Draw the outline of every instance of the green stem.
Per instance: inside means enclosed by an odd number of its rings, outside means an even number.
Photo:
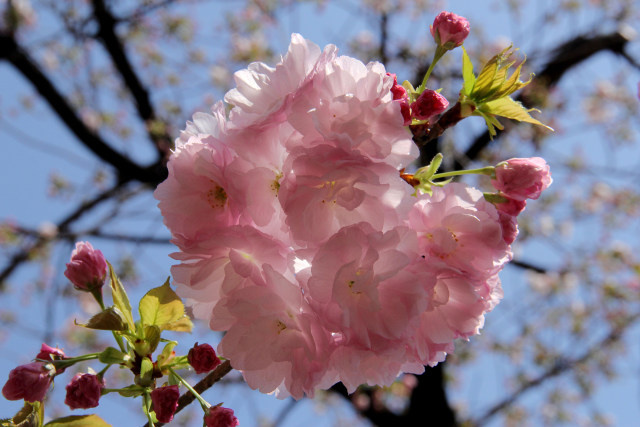
[[[446,172],[436,174],[431,177],[432,179],[436,179],[448,177],[455,176],[470,174],[478,174],[483,175],[492,176],[496,167],[490,166],[486,167],[477,169],[465,170]]]
[[[425,75],[421,84],[416,91],[418,94],[422,93],[425,89],[430,75],[434,68],[436,64],[448,50],[438,45],[434,54],[434,57]]]
[[[151,427],[155,427],[153,420],[150,413],[150,407],[151,405],[149,401],[149,397],[150,397],[148,392],[144,392],[143,399],[144,411],[148,419],[148,426]]]
[[[169,371],[178,378],[181,383],[193,394],[200,403],[202,407],[205,412],[211,405],[205,400],[202,397],[190,384],[179,375],[171,368],[169,368]]]

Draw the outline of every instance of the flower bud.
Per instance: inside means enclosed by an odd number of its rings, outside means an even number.
[[[60,360],[65,359],[65,355],[64,351],[58,348],[51,347],[44,343],[43,343],[41,347],[40,351],[35,358],[48,361]],[[65,369],[58,369],[57,372],[59,374],[63,373]]]
[[[416,101],[411,104],[411,113],[413,117],[419,120],[429,120],[433,117],[440,114],[446,110],[449,104],[446,98],[435,91],[429,89],[425,89],[416,100]]]
[[[216,406],[208,409],[205,415],[204,419],[204,423],[206,427],[235,427],[239,425],[238,419],[234,416],[234,412],[232,409],[226,408],[220,406]]]
[[[197,341],[193,348],[189,350],[187,358],[189,363],[194,369],[197,374],[207,373],[216,368],[221,362],[211,345],[207,344],[198,345]]]
[[[464,41],[469,34],[470,30],[470,25],[467,19],[453,13],[443,11],[436,17],[432,26],[430,26],[430,32],[437,44],[447,50],[451,50],[462,45]]]
[[[539,198],[541,192],[548,188],[552,181],[549,167],[545,160],[539,157],[531,158],[514,158],[498,164],[495,168],[495,179],[492,179],[492,185],[505,196],[516,200],[535,199]]]
[[[526,201],[513,199],[509,197],[503,196],[504,201],[494,203],[498,211],[514,217],[518,216],[525,209],[526,205]]]
[[[101,392],[105,385],[104,380],[100,380],[97,375],[86,373],[84,374],[80,373],[75,375],[66,387],[66,394],[65,403],[72,409],[85,409],[97,407],[101,396]]]
[[[153,409],[159,422],[167,423],[172,420],[178,406],[178,402],[180,394],[178,385],[171,385],[154,389],[151,393],[151,397],[153,405]]]
[[[393,85],[391,89],[392,99],[399,102],[401,107],[401,113],[403,117],[404,121],[404,125],[407,126],[411,124],[411,116],[409,104],[409,98],[406,90],[403,86],[398,84],[396,74],[392,73],[387,73],[388,76],[393,77]]]
[[[8,400],[18,400],[23,399],[30,402],[42,401],[46,394],[52,381],[53,375],[55,375],[55,369],[50,369],[53,365],[40,362],[32,362],[32,363],[21,365],[10,371],[8,380],[2,390],[3,396]]]
[[[91,291],[101,288],[104,283],[107,272],[107,264],[105,258],[100,250],[95,250],[89,242],[77,242],[75,249],[72,253],[70,262],[66,264],[66,269],[64,274],[73,284],[76,289],[84,291]]]

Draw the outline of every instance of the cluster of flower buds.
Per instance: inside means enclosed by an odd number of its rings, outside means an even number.
[[[208,373],[223,363],[209,344],[195,344],[186,356],[176,357],[173,347],[178,343],[169,342],[155,364],[150,363],[150,355],[160,339],[160,335],[150,332],[140,336],[140,331],[126,330],[126,324],[131,315],[128,299],[115,274],[111,271],[111,287],[114,294],[115,307],[104,308],[102,290],[109,266],[101,251],[94,249],[89,242],[78,242],[65,271],[65,275],[78,290],[90,292],[103,309],[83,327],[112,330],[121,350],[109,347],[102,352],[73,357],[68,357],[62,349],[43,344],[34,362],[19,366],[11,371],[1,393],[8,400],[23,400],[37,405],[43,401],[53,382],[55,377],[63,373],[67,367],[79,362],[96,359],[108,365],[97,374],[90,370],[86,373],[77,373],[66,386],[65,404],[72,410],[98,407],[102,396],[107,393],[115,392],[132,397],[143,396],[150,401],[144,405],[151,427],[155,421],[169,423],[177,412],[180,393],[179,384],[156,386],[154,379],[168,373],[176,382],[183,384],[199,400],[204,411],[203,420],[205,427],[236,427],[239,423],[232,410],[219,405],[211,406],[174,370],[190,367],[198,374]],[[166,323],[163,328],[175,330],[189,330],[191,322],[183,317],[183,304],[166,285],[152,289],[141,301],[139,309],[142,317],[140,323],[145,331],[154,329],[154,325],[145,325],[145,317],[152,317]],[[134,384],[120,389],[106,389],[104,375],[112,364],[128,368],[135,374]],[[125,332],[131,338],[125,348],[120,332]],[[75,417],[58,421],[58,426],[69,422],[80,422]]]

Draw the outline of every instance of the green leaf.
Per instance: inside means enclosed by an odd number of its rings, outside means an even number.
[[[538,111],[534,109],[526,109],[521,103],[514,100],[509,97],[504,97],[502,98],[488,102],[482,105],[481,109],[482,111],[490,114],[543,126],[553,131],[553,129],[530,116],[529,111]]]
[[[0,421],[0,426],[5,427],[38,427],[42,426],[44,415],[44,409],[41,402],[29,402],[25,401],[24,405],[18,413],[11,419]]]
[[[115,307],[117,307],[122,315],[128,327],[128,331],[135,331],[135,325],[132,314],[132,309],[126,292],[119,279],[116,275],[110,263],[108,263],[111,282],[112,297]]]
[[[156,325],[158,326],[176,321],[184,316],[184,306],[178,295],[172,290],[169,284],[169,279],[161,286],[152,289],[140,300],[139,307],[140,314],[143,325]]]
[[[117,391],[121,396],[126,397],[136,397],[142,395],[144,392],[145,388],[137,385],[132,385],[125,387]]]
[[[123,318],[122,312],[115,307],[110,307],[93,316],[86,324],[76,323],[76,325],[92,329],[103,330],[122,331],[126,331],[128,328],[127,324]]]
[[[119,364],[124,362],[128,356],[124,353],[112,347],[107,347],[98,357],[99,361],[106,364]]]
[[[191,332],[193,328],[193,324],[191,320],[188,316],[185,315],[179,319],[172,322],[160,325],[160,330],[166,330],[180,332]]]
[[[462,73],[464,82],[463,89],[465,95],[469,96],[473,89],[474,85],[476,81],[476,78],[473,72],[473,66],[464,46],[462,46],[463,54],[463,64]]]
[[[136,385],[143,387],[147,387],[151,385],[153,380],[153,364],[148,357],[143,357],[141,362],[140,373],[136,378]]]
[[[46,424],[45,423],[45,427],[113,427],[101,418],[94,414],[92,415],[77,415],[60,418],[51,421]]]
[[[168,341],[170,342],[166,343],[160,355],[158,355],[157,359],[157,363],[159,367],[163,366],[167,360],[172,359],[173,354],[173,350],[177,343],[176,341]]]
[[[161,332],[159,327],[154,325],[150,325],[145,327],[145,340],[149,345],[149,349],[148,353],[153,353],[156,349],[160,341]]]

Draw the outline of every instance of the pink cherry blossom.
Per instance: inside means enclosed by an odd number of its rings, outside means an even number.
[[[103,380],[99,379],[96,375],[85,373],[86,374],[78,373],[73,378],[66,387],[66,394],[65,403],[72,409],[86,409],[96,407],[99,405],[99,400],[101,396],[101,392],[105,385]]]
[[[425,89],[416,100],[410,105],[412,116],[419,120],[429,120],[433,117],[440,114],[446,110],[449,104],[446,98],[437,92],[429,89]]]
[[[470,33],[470,25],[467,19],[463,17],[450,12],[442,11],[435,19],[433,23],[430,27],[431,34],[438,45],[450,50],[462,45],[464,41]]]
[[[407,206],[410,189],[400,178],[397,170],[384,163],[375,163],[363,156],[354,154],[326,145],[302,151],[297,157],[291,156],[292,160],[286,168],[280,191],[280,200],[287,216],[286,224],[290,227],[293,239],[299,243],[316,244],[320,243],[344,226],[363,221],[368,222],[376,229],[384,230],[400,224],[400,216]]]
[[[10,371],[8,380],[5,384],[2,390],[3,396],[8,400],[18,400],[23,399],[30,402],[42,401],[44,398],[53,380],[53,375],[55,375],[55,369],[50,369],[52,365],[41,362],[34,362],[19,366]]]
[[[418,233],[420,248],[425,256],[435,265],[439,264],[441,269],[448,270],[478,280],[483,280],[497,273],[511,258],[512,254],[509,246],[503,239],[501,226],[496,208],[484,199],[483,193],[478,190],[459,183],[451,183],[442,188],[434,187],[432,196],[422,194],[409,213],[409,226]]]
[[[239,224],[244,207],[243,193],[234,186],[234,180],[239,171],[234,170],[233,162],[236,155],[227,145],[212,137],[192,138],[172,155],[168,164],[169,178],[159,185],[154,193],[155,198],[159,200],[159,206],[165,223],[173,234],[191,238],[201,232],[222,226]]]
[[[224,336],[218,347],[219,353],[230,359],[233,367],[242,371],[248,385],[265,393],[276,391],[281,398],[290,395],[297,399],[306,394],[312,398],[316,387],[325,374],[329,352],[329,333],[319,327],[318,319],[310,310],[299,287],[266,264],[264,264],[265,286],[256,286],[239,289],[228,295],[214,310],[213,318],[219,316],[234,319],[230,328]]]
[[[270,67],[263,63],[255,62],[249,65],[248,69],[241,70],[235,73],[234,77],[237,87],[229,91],[225,96],[225,101],[229,104],[234,106],[230,114],[230,124],[234,127],[246,127],[260,125],[264,123],[281,122],[286,118],[285,110],[298,91],[302,89],[311,81],[322,66],[335,58],[336,46],[328,45],[323,51],[316,45],[297,34],[292,34],[288,52],[276,67]]]
[[[544,159],[537,157],[530,158],[513,158],[498,164],[495,169],[495,178],[491,181],[494,187],[506,196],[516,200],[537,199],[540,195],[552,182],[549,166]]]
[[[94,249],[89,242],[77,242],[71,256],[70,262],[66,264],[66,269],[64,274],[73,284],[76,289],[86,291],[90,291],[100,289],[103,285],[106,278],[107,270],[107,263],[101,251]]]

